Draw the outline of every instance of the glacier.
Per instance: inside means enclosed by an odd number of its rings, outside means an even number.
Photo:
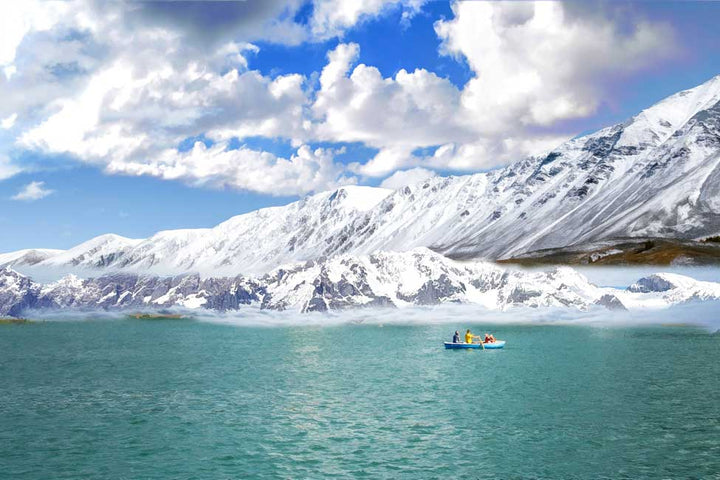
[[[56,311],[71,312],[138,312],[163,310],[228,312],[248,307],[270,310],[304,312],[322,312],[371,307],[403,308],[420,305],[473,304],[488,310],[505,311],[518,307],[552,307],[585,311],[593,308],[624,309],[654,309],[701,300],[720,300],[720,283],[698,281],[681,275],[660,273],[641,278],[627,289],[596,286],[570,267],[559,267],[546,271],[512,270],[485,261],[459,261],[450,259],[423,247],[406,252],[381,252],[362,256],[342,255],[317,261],[298,262],[282,266],[260,276],[204,277],[198,274],[186,274],[166,277],[123,272],[85,279],[70,274],[55,282],[38,283],[8,267],[0,269],[0,316],[20,317]]]
[[[146,239],[130,239],[115,235],[103,235],[65,251],[41,249],[0,254],[0,265],[21,269],[32,265],[43,269],[117,271],[166,275],[196,272],[217,275],[259,275],[286,263],[323,259],[338,255],[366,255],[381,251],[407,251],[421,246],[457,259],[503,259],[543,249],[564,247],[616,238],[641,237],[697,239],[720,234],[720,75],[699,86],[671,96],[623,123],[569,141],[540,156],[523,159],[504,168],[484,173],[453,177],[439,177],[395,190],[350,185],[330,192],[322,192],[281,207],[266,208],[231,218],[213,228],[162,231]]]

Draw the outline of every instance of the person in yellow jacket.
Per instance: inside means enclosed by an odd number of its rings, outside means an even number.
[[[478,337],[478,338],[481,336],[476,336],[471,333],[470,329],[467,329],[465,336],[465,343],[469,343],[467,344],[473,343],[473,338]]]

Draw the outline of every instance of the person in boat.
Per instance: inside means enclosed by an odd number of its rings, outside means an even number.
[[[461,343],[460,338],[460,336],[459,331],[455,331],[455,334],[454,332],[452,343]]]
[[[465,343],[469,343],[467,344],[473,343],[473,339],[476,338],[480,338],[480,335],[476,336],[471,333],[470,329],[467,329],[465,336]]]
[[[495,338],[492,334],[485,333],[484,340],[483,342],[486,343],[495,343],[496,339]]]

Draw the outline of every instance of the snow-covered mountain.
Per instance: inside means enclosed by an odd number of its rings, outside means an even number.
[[[256,278],[240,276],[219,278],[203,278],[196,274],[166,277],[122,273],[84,280],[72,275],[50,284],[37,283],[7,267],[0,271],[0,315],[19,316],[57,309],[65,311],[150,311],[162,309],[208,309],[218,311],[236,310],[251,305],[264,309],[308,312],[346,309],[354,307],[404,307],[412,305],[432,305],[451,302],[477,304],[489,309],[502,310],[517,306],[542,307],[564,307],[586,310],[595,305],[616,309],[643,307],[663,307],[692,300],[720,299],[720,284],[696,281],[690,278],[671,274],[657,274],[641,279],[627,290],[597,287],[572,268],[564,267],[545,272],[506,270],[490,263],[454,261],[423,247],[407,252],[385,252],[364,256],[341,255],[329,260],[291,264]]]
[[[267,208],[233,218],[211,229],[163,231],[145,240],[131,240],[115,236],[102,236],[62,253],[44,252],[45,260],[36,255],[26,262],[16,254],[0,255],[0,264],[21,266],[31,263],[41,267],[84,267],[162,273],[200,272],[232,274],[265,272],[286,262],[312,260],[342,254],[363,255],[378,251],[405,251],[422,246],[455,258],[501,259],[540,249],[561,247],[619,237],[661,237],[689,239],[720,234],[720,75],[698,87],[671,96],[624,123],[567,142],[547,154],[523,160],[496,171],[459,177],[435,178],[394,191],[364,187],[345,187],[311,196],[283,207]]]
[[[0,255],[0,266],[6,266],[10,267],[18,265],[34,265],[66,252],[64,250],[50,249],[26,249]]]

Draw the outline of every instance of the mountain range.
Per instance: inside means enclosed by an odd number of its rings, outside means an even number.
[[[196,310],[230,311],[253,306],[260,309],[320,312],[357,307],[400,307],[449,303],[477,304],[491,310],[506,310],[513,307],[558,307],[585,310],[598,306],[613,309],[659,308],[695,300],[720,300],[720,284],[700,281],[674,274],[657,274],[642,278],[626,289],[593,286],[583,275],[568,267],[561,267],[545,272],[504,269],[490,262],[455,261],[422,247],[407,252],[382,252],[365,256],[340,255],[326,260],[291,264],[257,277],[238,276],[219,278],[188,274],[171,277],[118,273],[84,280],[71,274],[56,282],[45,284],[37,283],[7,267],[0,271],[0,315],[17,317],[50,311],[96,311],[138,312],[170,309],[178,311]]]
[[[338,255],[366,255],[381,251],[406,251],[422,246],[455,259],[505,259],[545,249],[556,249],[619,238],[661,238],[696,240],[720,234],[720,75],[700,86],[671,96],[623,123],[569,141],[540,156],[523,159],[504,168],[485,173],[453,177],[437,177],[396,190],[351,186],[309,196],[286,206],[266,208],[231,218],[213,228],[162,231],[146,239],[130,239],[115,235],[103,235],[67,250],[24,250],[0,255],[0,266],[136,272],[171,275],[195,272],[229,275],[258,275],[290,262],[320,260]]]

